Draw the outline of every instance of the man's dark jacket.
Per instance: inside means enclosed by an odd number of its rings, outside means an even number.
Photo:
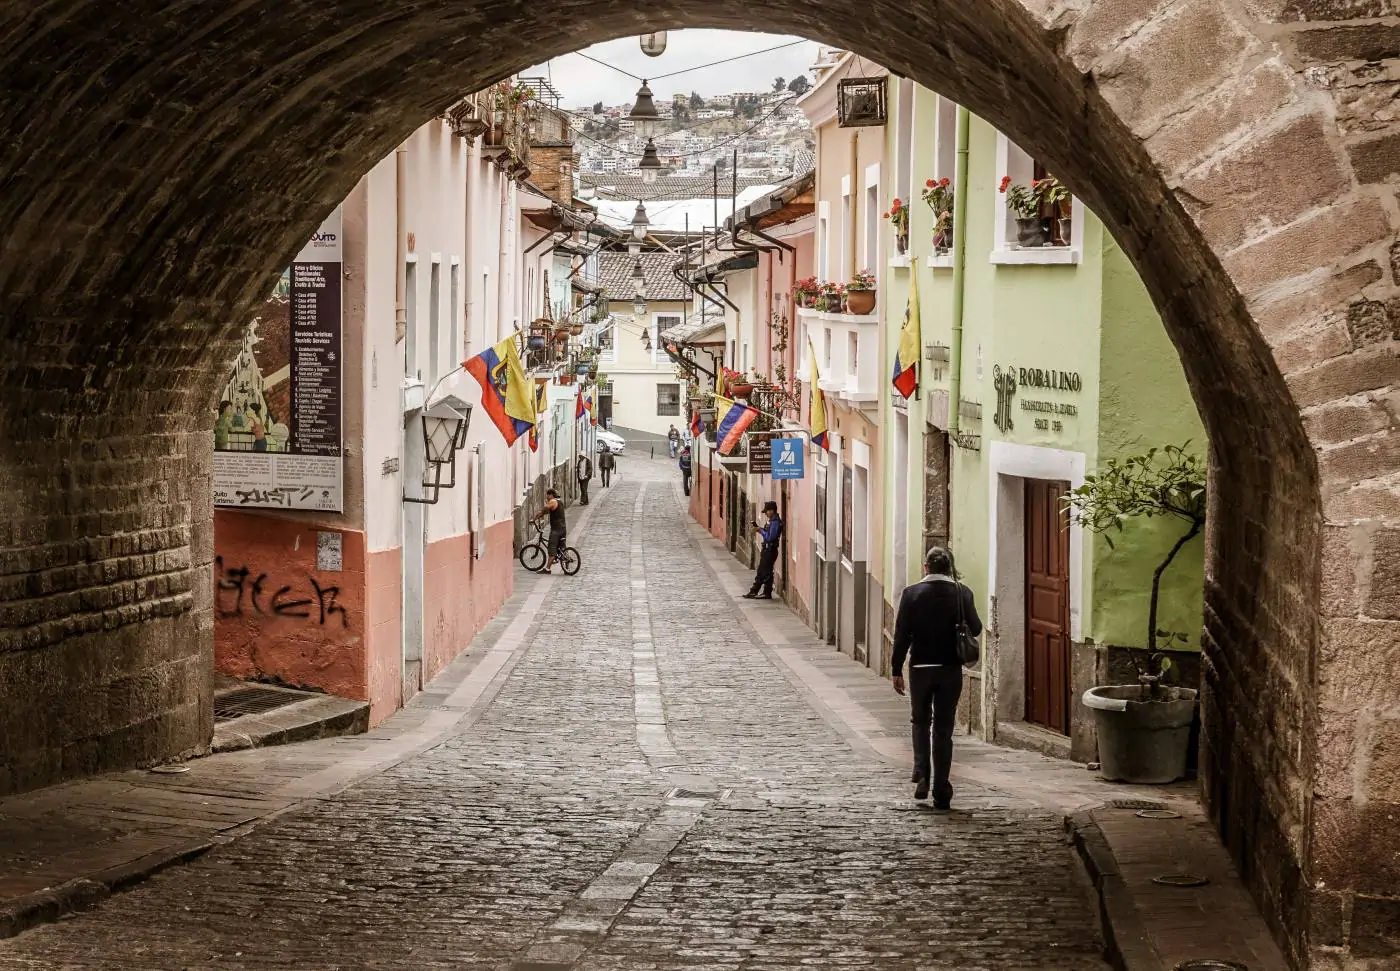
[[[964,621],[973,637],[981,634],[982,624],[976,610],[971,589],[946,578],[925,579],[906,588],[901,597],[896,620],[891,670],[902,676],[906,655],[912,665],[961,665],[956,646],[957,596],[962,595]]]

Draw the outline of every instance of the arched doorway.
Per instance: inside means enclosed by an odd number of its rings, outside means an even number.
[[[5,248],[0,258],[5,524],[1,675],[12,738],[6,789],[198,749],[208,739],[212,537],[205,414],[242,318],[305,237],[373,162],[461,94],[551,55],[647,27],[710,26],[788,31],[845,45],[958,100],[1044,159],[1107,224],[1137,266],[1178,349],[1214,447],[1208,567],[1204,777],[1207,796],[1225,839],[1297,955],[1329,942],[1328,914],[1347,912],[1353,894],[1392,896],[1399,885],[1393,776],[1400,577],[1388,392],[1397,381],[1391,245],[1399,216],[1382,185],[1400,170],[1392,126],[1367,114],[1372,89],[1359,62],[1395,57],[1392,29],[1372,22],[1319,23],[1337,4],[1202,0],[1173,4],[991,0],[983,4],[826,1],[753,6],[729,0],[665,0],[645,11],[595,0],[530,6],[444,0],[407,7],[384,0],[256,0],[207,16],[170,2],[136,12],[78,0],[6,16],[0,106],[11,138],[0,168]],[[76,697],[97,690],[116,700],[76,717]]]

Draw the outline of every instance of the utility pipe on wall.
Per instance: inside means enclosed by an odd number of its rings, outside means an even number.
[[[964,311],[965,250],[966,239],[970,120],[970,112],[960,104],[957,111],[954,218],[953,262],[952,326],[950,356],[949,403],[948,431],[950,439],[956,440],[959,430],[961,388],[963,315]]]
[[[407,326],[406,315],[406,276],[407,256],[406,203],[405,199],[406,183],[406,143],[398,145],[395,154],[396,200],[396,261],[395,284],[395,342],[405,339]]]

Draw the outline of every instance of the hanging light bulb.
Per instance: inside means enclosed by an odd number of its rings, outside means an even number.
[[[651,57],[659,57],[667,48],[667,31],[659,31],[641,35],[639,39],[642,52]]]
[[[639,243],[644,242],[648,232],[649,226],[649,222],[645,208],[642,202],[639,201],[632,222],[632,238]]]
[[[647,82],[643,80],[641,87],[638,91],[636,101],[628,116],[628,120],[634,124],[634,129],[640,136],[649,138],[655,134],[660,118],[659,113],[655,105],[652,92]]]
[[[656,148],[652,139],[648,138],[639,166],[642,172],[644,183],[654,183],[662,166]]]

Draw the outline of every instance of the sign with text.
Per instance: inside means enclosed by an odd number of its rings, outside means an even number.
[[[342,370],[342,212],[337,208],[293,261],[249,327],[219,403],[214,432],[214,504],[229,507],[343,511]]]
[[[772,441],[772,470],[771,475],[774,480],[799,480],[805,478],[805,440],[801,438],[777,438]]]
[[[770,435],[759,433],[747,435],[747,443],[748,473],[766,475],[770,474],[772,466],[772,439]]]

